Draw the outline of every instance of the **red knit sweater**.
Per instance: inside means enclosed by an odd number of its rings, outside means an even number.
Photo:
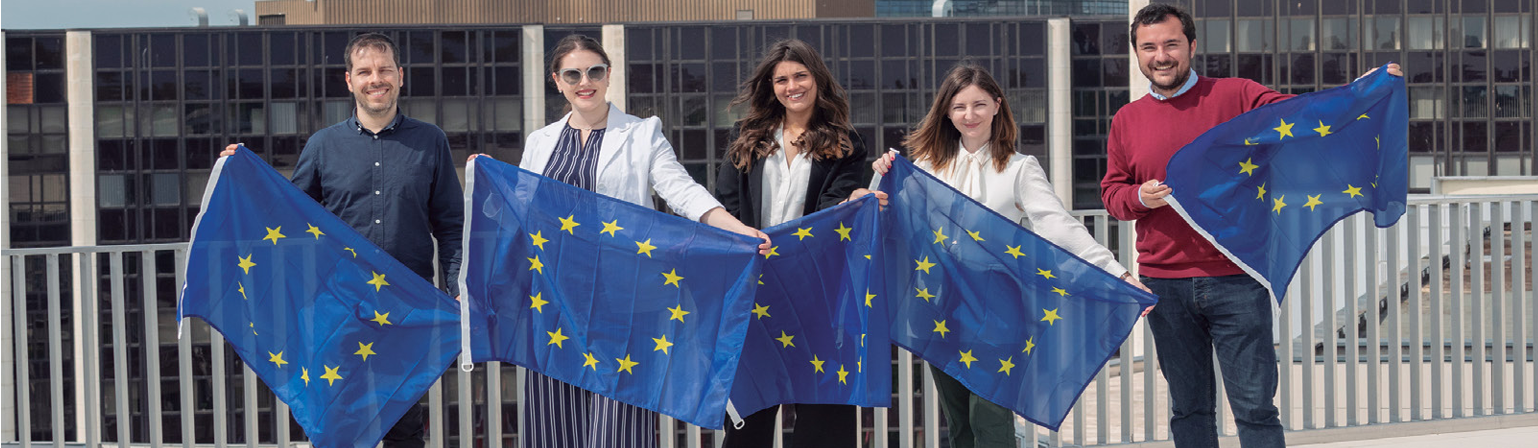
[[[1151,209],[1140,204],[1138,192],[1141,184],[1151,179],[1165,180],[1167,165],[1174,153],[1213,127],[1254,108],[1292,97],[1271,90],[1248,79],[1199,77],[1192,89],[1169,100],[1160,100],[1148,95],[1121,108],[1114,116],[1109,135],[1107,173],[1101,183],[1103,201],[1110,215],[1122,221],[1136,220],[1138,259],[1142,275],[1157,278],[1182,278],[1233,275],[1244,272],[1194,230],[1169,206]]]

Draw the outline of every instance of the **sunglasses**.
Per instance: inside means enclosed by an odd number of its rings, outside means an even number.
[[[604,80],[608,74],[609,66],[606,64],[598,64],[590,67],[585,70],[574,68],[567,68],[557,71],[561,79],[566,83],[570,85],[575,85],[579,83],[584,75],[592,82],[599,82]]]

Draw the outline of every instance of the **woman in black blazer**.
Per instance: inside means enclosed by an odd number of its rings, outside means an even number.
[[[849,123],[849,107],[844,91],[835,81],[819,54],[805,42],[785,39],[772,45],[749,79],[744,82],[733,105],[747,103],[747,115],[737,122],[717,178],[715,194],[727,212],[752,228],[771,227],[873,192],[885,202],[885,194],[864,189],[871,176],[865,144]],[[797,404],[795,448],[818,446],[851,447],[858,443],[857,408],[851,405]],[[772,447],[773,432],[779,409],[775,406],[747,416],[741,430],[727,422],[725,447]]]

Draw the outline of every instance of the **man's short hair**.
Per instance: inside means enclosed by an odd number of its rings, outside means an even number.
[[[1157,3],[1151,3],[1143,8],[1136,14],[1131,23],[1129,33],[1131,44],[1135,47],[1137,43],[1137,31],[1140,26],[1153,25],[1165,21],[1168,16],[1175,16],[1181,23],[1184,34],[1190,43],[1196,41],[1196,34],[1194,21],[1191,15],[1182,8],[1174,5]]]
[[[397,67],[400,67],[400,53],[397,46],[391,38],[383,34],[371,32],[357,35],[351,39],[345,48],[344,59],[346,71],[350,73],[353,67],[352,56],[355,50],[361,47],[365,47],[383,51],[387,50],[390,52]]]

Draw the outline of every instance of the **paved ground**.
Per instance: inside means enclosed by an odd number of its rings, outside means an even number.
[[[1295,445],[1296,448],[1367,448],[1387,447],[1400,448],[1487,447],[1529,447],[1538,446],[1538,427],[1522,427],[1518,428],[1462,432],[1406,437],[1301,445]]]

